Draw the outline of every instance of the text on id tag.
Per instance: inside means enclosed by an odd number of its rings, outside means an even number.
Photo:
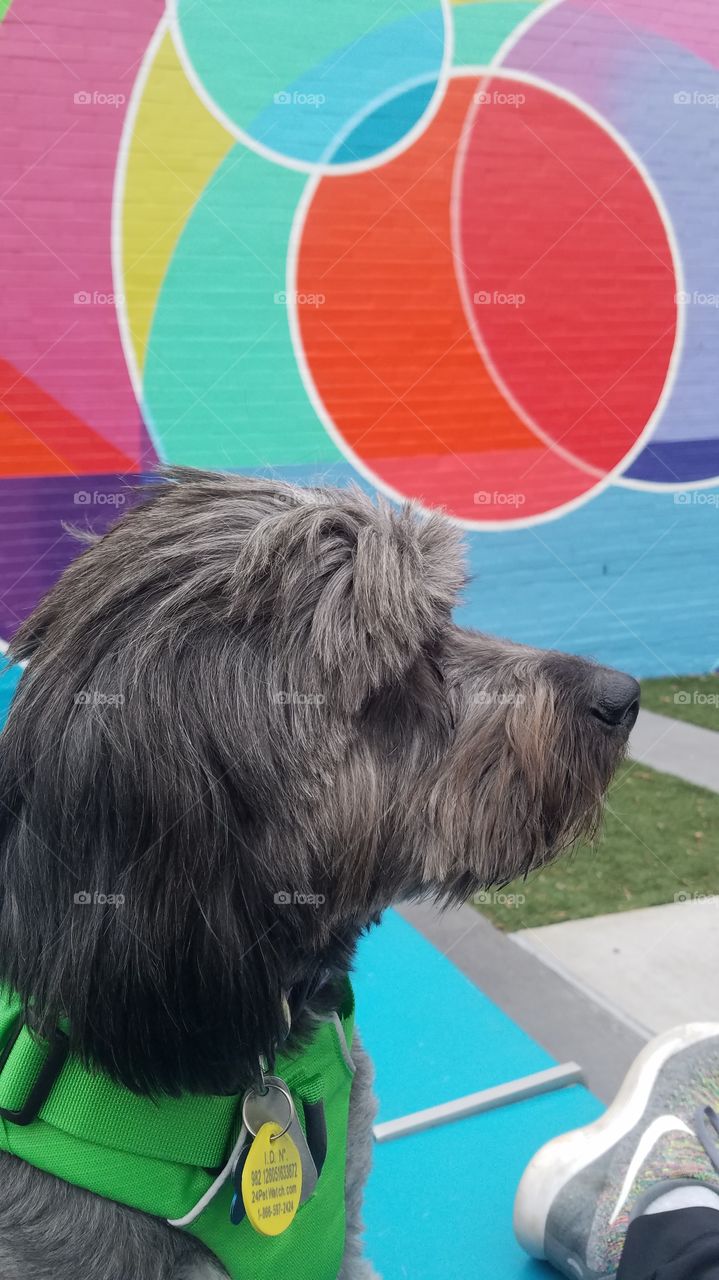
[[[266,1236],[276,1236],[284,1232],[291,1224],[299,1208],[302,1189],[302,1169],[299,1153],[288,1133],[282,1134],[280,1125],[270,1122],[262,1125],[253,1140],[244,1162],[241,1175],[241,1193],[248,1220],[256,1231]]]
[[[318,1171],[297,1116],[291,1094],[286,1084],[279,1077],[267,1075],[265,1079],[266,1091],[261,1093],[253,1089],[246,1094],[243,1103],[243,1120],[250,1134],[258,1134],[263,1124],[276,1124],[281,1134],[285,1134],[291,1139],[298,1153],[301,1166],[302,1183],[301,1204],[305,1203],[314,1192],[318,1179]]]

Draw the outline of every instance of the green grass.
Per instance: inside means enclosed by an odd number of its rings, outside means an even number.
[[[641,703],[644,709],[680,719],[707,728],[719,731],[719,674],[673,677],[641,681],[642,693]]]
[[[679,896],[719,896],[719,795],[629,762],[622,767],[609,791],[604,832],[594,849],[586,847],[523,880],[515,881],[505,889],[484,895],[475,905],[501,929],[509,931],[675,901]]]

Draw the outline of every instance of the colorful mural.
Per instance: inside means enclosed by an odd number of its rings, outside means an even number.
[[[333,0],[333,6],[227,0],[128,0],[121,10],[13,0],[0,29],[0,91],[8,127],[0,135],[0,636],[7,638],[75,551],[62,521],[103,525],[128,501],[126,486],[161,460],[341,483],[348,480],[445,510],[466,529],[474,575],[462,617],[474,625],[536,643],[589,653],[646,675],[705,670],[719,664],[716,552],[719,529],[719,243],[715,229],[719,173],[719,13],[711,0],[684,7],[647,0],[442,0]]]

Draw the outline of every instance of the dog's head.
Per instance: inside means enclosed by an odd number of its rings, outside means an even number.
[[[61,1012],[69,1015],[76,1050],[133,1087],[221,1091],[239,1087],[282,1034],[282,993],[301,990],[320,966],[343,963],[359,930],[389,903],[415,895],[458,898],[536,867],[596,827],[602,798],[636,715],[638,688],[633,680],[573,657],[530,649],[459,628],[450,617],[465,575],[456,530],[446,519],[374,503],[357,489],[300,489],[280,482],[173,469],[107,535],[90,543],[17,634],[12,656],[28,659],[0,750],[0,976],[22,990],[35,1024],[44,1030]]]

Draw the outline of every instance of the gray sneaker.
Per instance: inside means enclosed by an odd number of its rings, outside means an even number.
[[[533,1256],[548,1261],[571,1280],[606,1280],[616,1275],[628,1225],[659,1195],[682,1185],[701,1185],[719,1193],[719,1028],[719,1024],[696,1023],[673,1029],[650,1042],[634,1062],[613,1103],[596,1122],[552,1140],[537,1153],[525,1171],[515,1201],[514,1226],[519,1243]]]

